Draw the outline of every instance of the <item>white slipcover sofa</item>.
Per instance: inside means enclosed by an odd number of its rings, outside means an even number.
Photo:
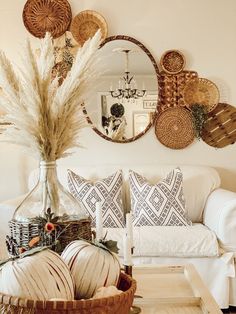
[[[220,188],[220,178],[216,170],[210,167],[177,165],[182,169],[184,180],[184,194],[186,201],[186,208],[193,225],[180,227],[175,226],[134,227],[134,245],[133,264],[161,264],[176,265],[193,263],[221,308],[226,308],[230,305],[236,306],[236,289],[235,266],[234,262],[236,249],[236,193],[231,192]],[[167,175],[176,165],[130,165],[122,166],[116,165],[104,166],[104,165],[70,168],[74,172],[88,179],[95,180],[105,177],[122,168],[124,181],[123,186],[123,203],[126,211],[130,211],[130,195],[128,177],[130,169],[144,176],[152,183],[156,183]],[[0,204],[0,258],[4,258],[6,254],[5,243],[5,237],[8,232],[8,222],[11,218],[16,207],[20,202],[22,197]],[[123,254],[122,240],[124,232],[123,228],[107,229],[107,237],[118,241],[121,258]],[[67,181],[67,168],[58,168],[58,176],[61,183],[68,188]],[[37,170],[30,177],[30,188],[37,180]]]

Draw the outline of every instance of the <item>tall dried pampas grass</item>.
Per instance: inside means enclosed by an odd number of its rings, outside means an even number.
[[[92,39],[88,40],[78,52],[71,69],[63,83],[59,87],[58,78],[52,79],[51,77],[54,64],[54,60],[52,39],[50,35],[46,34],[45,38],[41,40],[40,54],[39,58],[33,51],[28,40],[23,55],[23,65],[16,71],[11,64],[3,52],[0,52],[0,86],[3,92],[0,96],[0,105],[6,114],[0,121],[12,123],[7,126],[3,134],[3,140],[9,142],[22,145],[38,158],[47,161],[53,161],[66,156],[70,153],[70,149],[79,146],[79,137],[81,129],[85,127],[87,123],[82,111],[82,105],[89,96],[92,90],[92,84],[96,76],[94,69],[94,65],[96,61],[95,55],[100,43],[101,37],[99,30]]]

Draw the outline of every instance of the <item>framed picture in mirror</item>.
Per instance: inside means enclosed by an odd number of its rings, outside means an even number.
[[[138,112],[133,112],[133,136],[135,136],[145,131],[146,127],[152,122],[152,114],[151,112],[141,111],[136,111]]]
[[[157,107],[157,95],[149,95],[151,96],[146,96],[143,100],[143,109],[151,109],[155,110]]]

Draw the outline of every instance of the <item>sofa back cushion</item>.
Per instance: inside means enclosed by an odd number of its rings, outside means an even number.
[[[94,165],[74,167],[69,166],[66,168],[58,166],[58,177],[60,182],[69,190],[67,176],[67,168],[80,175],[87,179],[96,180],[103,178],[112,174],[118,170],[121,169],[123,173],[123,190],[122,194],[124,209],[126,212],[130,211],[131,202],[130,198],[129,175],[129,170],[133,170],[146,178],[151,184],[155,184],[162,179],[166,177],[168,173],[176,167],[180,167],[183,174],[183,190],[186,203],[186,209],[189,219],[193,222],[202,222],[203,212],[209,194],[214,190],[220,186],[220,178],[216,170],[213,168],[205,166],[177,165],[165,165],[161,164],[141,165],[129,164],[131,165]],[[29,180],[29,188],[31,189],[37,181],[38,175],[38,171],[36,170],[31,173]]]
[[[150,184],[146,178],[131,170],[129,176],[131,199],[131,209],[133,213],[133,218],[134,226],[184,226],[191,225],[191,221],[187,218],[185,207],[185,199],[183,193],[183,174],[179,168],[175,168],[164,178],[156,184]]]
[[[92,221],[91,225],[94,227],[96,226],[96,203],[99,202],[101,203],[103,222],[103,226],[107,228],[115,228],[124,227],[124,213],[122,201],[122,191],[123,181],[122,172],[118,171],[108,177],[102,178],[96,181],[88,180],[74,172],[68,169],[68,184],[70,193],[76,198],[79,203],[85,210],[90,217]]]

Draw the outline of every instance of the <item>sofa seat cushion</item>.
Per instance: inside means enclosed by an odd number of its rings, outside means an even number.
[[[186,257],[213,257],[219,255],[219,247],[215,233],[200,223],[196,223],[191,226],[151,226],[135,227],[133,228],[134,246],[134,256],[153,256]],[[106,229],[108,233],[106,238],[114,240],[118,242],[119,251],[119,255],[123,257],[123,235],[125,231],[121,227],[116,229]]]

